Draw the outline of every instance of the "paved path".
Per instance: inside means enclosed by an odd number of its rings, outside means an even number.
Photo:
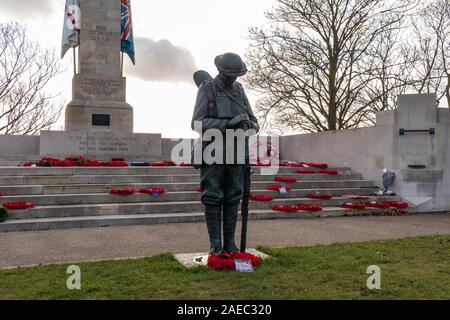
[[[97,260],[149,256],[163,252],[186,253],[208,251],[207,227],[201,222],[191,224],[178,224],[111,228],[66,230],[20,233],[0,234],[0,268],[52,263]],[[249,229],[249,246],[265,245],[275,247],[296,246],[377,240],[429,235],[450,235],[450,213],[430,215],[432,214],[386,217],[349,217],[318,219],[277,220],[251,221]]]

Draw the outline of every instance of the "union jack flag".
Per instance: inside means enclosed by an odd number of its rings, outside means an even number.
[[[135,64],[135,60],[134,39],[133,34],[132,17],[130,0],[121,0],[121,51],[129,55],[129,56],[134,65]]]

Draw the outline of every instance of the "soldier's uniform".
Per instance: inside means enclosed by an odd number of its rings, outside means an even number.
[[[205,206],[205,214],[211,245],[211,253],[217,253],[222,250],[221,233],[221,212],[223,208],[223,227],[224,243],[223,250],[227,252],[234,252],[238,251],[234,241],[238,209],[242,196],[244,165],[240,164],[226,164],[226,150],[224,150],[223,164],[202,165],[201,173],[202,202]],[[226,129],[237,129],[229,127],[230,120],[239,115],[246,119],[246,123],[258,132],[259,128],[258,122],[253,112],[242,85],[234,81],[231,86],[226,86],[221,77],[217,77],[204,83],[199,89],[192,122],[192,129],[194,130],[194,121],[201,121],[203,133],[209,129],[217,129],[224,133],[224,147],[226,140],[225,133]],[[232,54],[226,54],[216,58],[216,65],[220,73],[233,77],[242,76],[247,70],[239,56]]]

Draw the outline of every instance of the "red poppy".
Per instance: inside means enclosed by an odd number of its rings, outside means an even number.
[[[273,197],[264,195],[251,195],[249,199],[251,200],[249,201],[272,201],[273,199]]]
[[[247,253],[242,253],[238,252],[236,253],[224,253],[216,255],[210,255],[208,259],[207,266],[212,269],[215,270],[227,271],[231,271],[235,270],[235,260],[248,260],[252,262],[253,267],[258,267],[261,263],[261,259],[254,255]]]
[[[389,201],[390,207],[394,207],[398,209],[408,209],[409,207],[408,203],[407,202],[391,201],[390,203]]]
[[[103,166],[103,163],[99,161],[87,161],[83,163],[83,166],[88,167],[99,167]]]
[[[201,188],[202,187],[196,187],[196,192],[201,192],[199,193],[203,192]]]
[[[276,177],[275,180],[275,182],[293,183],[295,183],[298,181],[294,178],[288,178]]]
[[[151,194],[149,195],[158,194],[163,194],[167,192],[166,189],[160,188],[143,188],[138,192],[145,194]]]
[[[309,200],[310,199],[319,200],[331,200],[332,198],[332,196],[330,195],[319,195],[312,194],[308,195]]]
[[[117,189],[114,188],[110,190],[110,194],[114,195],[127,196],[135,194],[137,192],[136,189],[133,188]]]
[[[322,206],[318,205],[298,204],[300,205],[297,205],[298,210],[303,211],[309,211],[314,212],[321,211],[323,210]]]
[[[190,167],[193,166],[189,163],[184,163],[184,162],[180,164],[180,167]]]
[[[295,172],[298,174],[316,174],[316,171],[310,170],[299,170]]]
[[[121,161],[111,161],[103,163],[103,166],[108,167],[127,167],[129,166],[128,163]]]
[[[7,202],[9,203],[4,203],[2,204],[3,208],[10,210],[21,210],[33,208],[36,206],[32,203],[20,202]]]
[[[151,165],[151,166],[156,167],[161,167],[176,166],[176,165],[173,161],[169,160],[163,160],[165,161],[153,162]]]
[[[342,205],[342,208],[349,209],[363,210],[366,209],[366,205],[363,203],[346,203]]]
[[[375,202],[366,203],[366,206],[370,208],[374,208],[385,209],[390,208],[390,203],[388,202],[377,202],[373,201]]]
[[[277,205],[277,206],[272,207],[273,211],[284,212],[290,212],[294,213],[299,211],[298,206],[287,205],[281,206],[283,205]]]
[[[338,171],[336,170],[320,170],[319,173],[322,174],[337,175],[338,175]]]

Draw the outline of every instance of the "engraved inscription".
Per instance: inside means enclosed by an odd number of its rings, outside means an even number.
[[[94,30],[89,30],[90,40],[93,41],[104,41],[108,42],[111,41],[113,34],[112,32],[107,31],[107,30],[106,26],[96,26],[96,29]]]
[[[121,87],[121,83],[120,80],[107,79],[82,79],[80,87],[84,95],[105,96],[110,96],[119,91]]]
[[[89,136],[87,137],[82,135],[72,134],[68,136],[71,143],[74,143],[77,147],[78,152],[85,153],[85,152],[94,153],[125,153],[130,152],[133,147],[136,147],[143,142],[135,137],[128,137],[106,136]],[[149,145],[154,144],[154,141],[149,141]]]

